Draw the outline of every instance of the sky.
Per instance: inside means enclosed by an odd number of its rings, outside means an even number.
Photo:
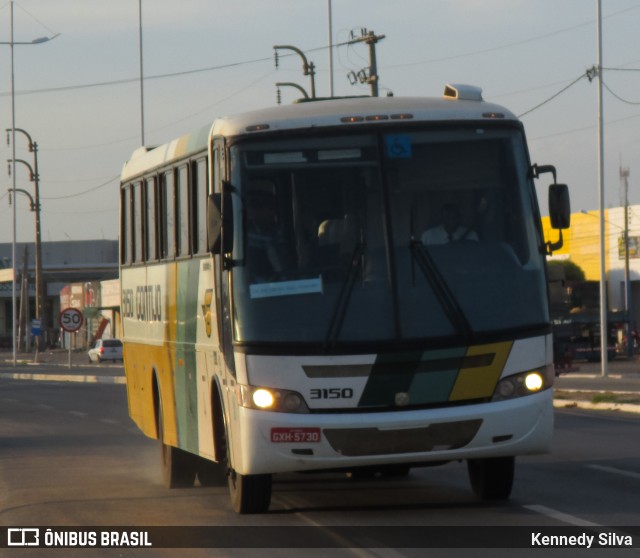
[[[466,83],[483,87],[484,99],[503,105],[522,118],[528,138],[532,162],[557,166],[558,181],[569,184],[573,212],[598,209],[598,86],[585,75],[597,62],[597,0],[331,0],[334,45],[339,45],[365,28],[385,37],[376,46],[382,96],[391,90],[395,96],[441,96],[445,83]],[[14,2],[14,42],[28,42],[40,37],[56,37],[45,44],[14,45],[15,107],[16,128],[26,129],[38,145],[43,241],[118,238],[118,177],[124,163],[141,143],[138,0],[21,0]],[[142,0],[145,144],[158,145],[212,122],[214,118],[277,104],[275,82],[294,82],[309,88],[298,56],[281,56],[278,70],[273,63],[273,45],[292,45],[304,51],[317,68],[316,85],[318,95],[329,95],[329,0]],[[640,203],[640,41],[640,0],[602,0],[605,165],[605,205],[611,207],[623,204],[620,167],[629,169],[629,202]],[[366,45],[335,46],[334,50],[334,90],[337,95],[368,94],[368,86],[351,85],[346,75],[369,65]],[[0,130],[11,127],[11,47],[0,44]],[[13,181],[0,163],[0,242],[11,242],[13,227],[8,193]],[[26,195],[17,195],[16,241],[33,242],[35,223]],[[0,5],[0,43],[11,42],[10,1]],[[16,187],[34,192],[27,168],[16,164]],[[16,135],[16,158],[34,162],[25,136]],[[546,209],[547,175],[536,185],[543,213]],[[11,149],[0,135],[0,161],[11,159]],[[297,96],[293,88],[283,88],[282,103],[291,103]]]

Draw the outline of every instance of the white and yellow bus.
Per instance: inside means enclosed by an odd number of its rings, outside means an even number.
[[[533,179],[541,172],[553,171],[549,208],[556,228],[568,227],[567,186],[555,184],[555,169],[530,164],[522,123],[506,109],[483,101],[479,88],[448,85],[443,98],[359,98],[301,103],[231,116],[160,147],[137,150],[123,168],[121,187],[121,278],[125,360],[130,416],[146,435],[160,440],[165,484],[170,487],[228,482],[234,509],[241,513],[263,513],[270,505],[273,473],[327,471],[405,474],[413,467],[466,459],[473,490],[483,499],[505,499],[511,494],[515,456],[547,451],[552,436],[552,342],[544,256],[554,246],[543,239]]]

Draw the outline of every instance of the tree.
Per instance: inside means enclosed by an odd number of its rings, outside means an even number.
[[[548,262],[548,267],[561,267],[564,272],[564,277],[565,281],[572,282],[581,282],[585,281],[585,274],[581,267],[570,260],[552,260]]]

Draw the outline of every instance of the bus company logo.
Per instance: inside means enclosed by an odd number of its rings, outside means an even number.
[[[39,528],[7,528],[7,546],[11,547],[40,546],[40,537]]]
[[[205,291],[204,302],[202,309],[205,326],[205,330],[207,337],[211,337],[212,331],[212,326],[211,305],[213,298],[213,289],[208,289]]]

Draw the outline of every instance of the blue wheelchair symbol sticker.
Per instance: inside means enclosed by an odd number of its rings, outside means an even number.
[[[386,145],[387,158],[410,158],[412,155],[412,148],[411,137],[407,135],[390,135],[385,137]]]

